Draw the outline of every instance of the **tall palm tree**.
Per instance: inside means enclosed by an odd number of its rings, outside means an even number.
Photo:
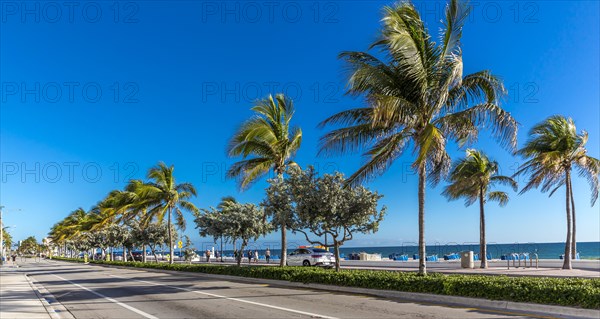
[[[241,161],[234,163],[227,172],[229,178],[239,178],[241,188],[244,189],[272,169],[279,179],[283,179],[284,172],[289,165],[297,165],[291,160],[301,145],[302,137],[302,130],[298,127],[292,127],[290,122],[294,114],[293,101],[282,94],[277,94],[274,99],[271,95],[267,98],[256,102],[252,109],[256,114],[244,123],[233,136],[228,146],[228,154],[232,157],[243,157]],[[286,224],[282,218],[279,227],[281,231],[281,266],[285,265],[287,252],[286,239]]]
[[[49,233],[50,238],[56,243],[63,246],[64,253],[66,254],[67,250],[67,243],[70,241],[76,240],[87,231],[89,231],[96,221],[91,215],[82,208],[78,208],[72,212],[62,220],[54,225],[51,229]]]
[[[449,177],[450,183],[444,190],[443,195],[452,200],[463,198],[465,199],[465,205],[469,206],[478,201],[480,208],[480,250],[479,254],[481,262],[481,268],[487,268],[486,230],[484,206],[487,201],[495,201],[499,202],[500,206],[505,206],[508,202],[509,198],[507,193],[502,191],[492,191],[491,187],[500,184],[509,185],[514,191],[518,190],[517,182],[512,178],[507,176],[498,175],[499,166],[497,162],[491,160],[482,152],[475,150],[469,149],[465,158],[461,159],[454,164]]]
[[[350,72],[348,93],[355,96],[364,96],[368,106],[342,111],[321,122],[321,126],[336,125],[342,126],[322,136],[320,153],[328,155],[363,150],[367,162],[346,180],[348,184],[359,184],[387,170],[394,161],[410,149],[416,157],[411,167],[418,173],[419,229],[419,274],[426,274],[425,252],[425,185],[428,180],[432,186],[437,184],[450,169],[451,160],[445,149],[449,140],[457,141],[460,147],[476,140],[481,127],[490,128],[494,137],[510,149],[516,146],[517,123],[510,114],[499,106],[499,100],[506,92],[501,80],[486,70],[464,76],[460,41],[463,26],[470,9],[458,0],[451,0],[446,9],[446,15],[439,44],[433,40],[415,7],[408,1],[401,2],[393,7],[386,7],[380,38],[370,47],[382,52],[385,61],[365,52],[343,52],[339,56],[346,61]]]
[[[174,166],[168,166],[161,161],[157,166],[150,168],[147,174],[148,182],[144,182],[137,180],[131,181],[128,190],[140,195],[141,201],[136,205],[146,207],[145,221],[155,220],[161,224],[164,220],[166,214],[169,240],[169,251],[170,257],[169,262],[172,264],[174,260],[173,249],[173,237],[171,223],[174,214],[177,226],[184,231],[185,227],[185,219],[183,215],[184,210],[194,213],[199,213],[198,208],[188,200],[192,197],[197,195],[195,187],[190,183],[183,183],[177,184],[174,175]]]
[[[550,197],[561,187],[565,185],[567,228],[567,233],[564,258],[563,269],[572,269],[571,259],[574,248],[573,241],[575,241],[573,233],[574,207],[573,193],[571,177],[573,168],[577,169],[579,175],[586,178],[589,182],[592,194],[591,199],[592,207],[598,198],[599,186],[598,175],[600,171],[600,160],[587,155],[586,144],[588,140],[588,134],[584,131],[578,135],[573,119],[559,115],[555,115],[534,126],[529,133],[530,138],[522,149],[516,152],[527,160],[519,169],[515,175],[525,174],[529,175],[529,180],[525,187],[521,190],[521,194],[534,188],[541,187],[542,192],[550,191]]]

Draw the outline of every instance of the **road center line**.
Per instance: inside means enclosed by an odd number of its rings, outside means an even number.
[[[106,296],[81,285],[73,282],[60,276],[54,274],[52,275],[56,277],[73,285],[78,287],[107,300],[116,304],[122,307],[132,311],[146,318],[151,319],[158,319],[158,318],[152,315],[133,307]]]
[[[281,307],[252,301],[231,297],[224,296],[205,292],[191,289],[168,285],[156,283],[148,281],[130,278],[114,275],[108,275],[113,277],[135,281],[158,286],[162,286],[185,291],[223,299],[245,303],[264,307],[269,308],[280,310],[288,312],[300,314],[308,316],[315,318],[333,319],[337,319],[339,318],[329,316],[312,313]]]

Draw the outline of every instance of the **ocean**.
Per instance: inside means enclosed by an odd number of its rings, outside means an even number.
[[[528,253],[532,254],[537,253],[539,259],[557,259],[564,254],[565,243],[522,243],[506,244],[488,243],[487,247],[488,253],[494,259],[500,259],[500,256],[513,253]],[[340,253],[346,256],[352,253],[357,253],[364,252],[381,254],[383,258],[387,258],[391,253],[406,254],[411,258],[418,252],[418,246],[414,243],[408,243],[397,246],[369,247],[340,247]],[[441,260],[444,255],[458,252],[471,250],[478,254],[479,246],[477,243],[451,243],[447,244],[426,245],[427,255],[437,255]],[[581,259],[600,259],[600,242],[577,242],[577,249]],[[255,250],[259,250],[259,254],[263,256],[267,245],[270,249],[273,257],[279,254],[280,249],[279,245],[272,243],[267,244],[253,243],[246,249]],[[202,255],[205,249],[219,249],[219,245],[211,243],[202,243],[203,249],[197,252]],[[232,254],[231,245],[227,245],[224,251],[225,255]],[[297,245],[290,244],[288,251],[295,249]]]

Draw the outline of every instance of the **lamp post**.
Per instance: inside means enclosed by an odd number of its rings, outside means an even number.
[[[5,206],[0,206],[0,265],[4,264],[4,249],[3,240],[4,240],[3,236],[4,230],[2,226],[3,225],[2,220],[2,210],[4,207]]]
[[[4,262],[4,247],[3,242],[4,240],[3,235],[4,231],[2,226],[1,225],[3,225],[2,220],[2,212],[4,208],[5,207],[0,205],[0,265],[2,265]],[[20,209],[15,210],[18,211],[20,211]]]

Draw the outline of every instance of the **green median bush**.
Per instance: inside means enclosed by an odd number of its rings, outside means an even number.
[[[582,278],[515,277],[511,277],[500,275],[489,276],[485,275],[448,275],[436,273],[424,277],[412,272],[379,271],[375,270],[343,270],[339,272],[332,270],[313,267],[277,267],[257,266],[243,267],[220,265],[196,264],[181,264],[105,261],[90,261],[90,263],[154,269],[171,270],[278,280],[284,280],[294,282],[311,283],[421,293],[481,298],[493,300],[498,300],[567,306],[594,309],[600,309],[600,279]],[[83,262],[83,259],[53,258],[58,260]]]

